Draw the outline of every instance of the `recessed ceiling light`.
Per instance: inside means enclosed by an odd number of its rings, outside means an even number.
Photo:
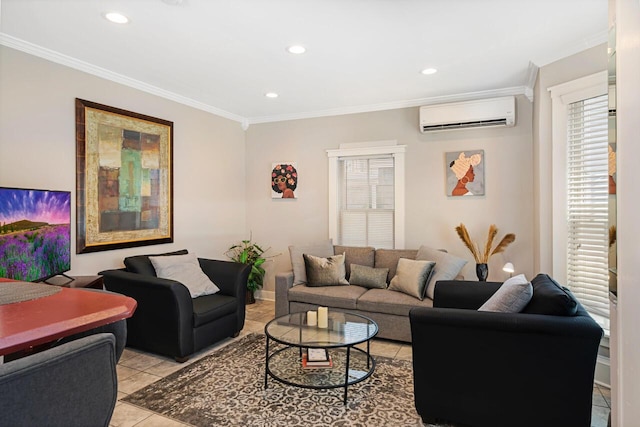
[[[437,69],[433,68],[426,68],[421,71],[422,74],[427,75],[431,75],[437,73]]]
[[[277,98],[278,96],[278,94],[274,92],[267,92],[269,93],[265,93],[265,97],[272,98]]]
[[[298,45],[295,45],[288,47],[287,50],[289,53],[296,54],[301,54],[306,52],[306,48],[302,46]]]
[[[104,14],[104,17],[111,22],[119,24],[125,24],[129,22],[129,19],[124,15],[120,13],[116,12],[109,12]]]

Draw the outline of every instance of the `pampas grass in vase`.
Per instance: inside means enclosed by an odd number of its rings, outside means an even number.
[[[476,243],[472,241],[464,224],[461,224],[455,228],[458,235],[465,245],[470,251],[473,256],[476,263],[476,272],[480,281],[486,281],[488,274],[488,269],[487,264],[490,257],[495,254],[503,252],[509,245],[515,241],[515,234],[511,233],[505,235],[499,243],[492,249],[495,238],[498,232],[497,228],[493,223],[489,228],[487,240],[482,248]]]

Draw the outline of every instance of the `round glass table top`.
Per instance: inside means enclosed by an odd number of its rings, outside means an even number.
[[[359,314],[328,311],[328,328],[321,328],[316,325],[312,326],[307,324],[307,312],[292,313],[274,319],[265,326],[265,332],[268,337],[282,344],[305,347],[319,347],[323,348],[349,346],[368,341],[378,333],[378,326],[373,320]]]

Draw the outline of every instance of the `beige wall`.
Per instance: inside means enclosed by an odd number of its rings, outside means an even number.
[[[239,123],[170,101],[8,48],[0,46],[0,186],[72,190],[73,208],[72,221],[75,225],[75,142],[74,101],[76,97],[168,120],[174,121],[174,244],[169,244],[77,255],[72,253],[71,274],[94,274],[103,269],[120,266],[124,257],[133,254],[161,252],[174,249],[187,248],[199,255],[224,259],[224,250],[245,234],[245,163],[244,134]],[[75,226],[72,226],[73,251],[75,253]]]
[[[553,240],[552,219],[552,190],[553,186],[551,174],[552,157],[551,100],[548,88],[552,86],[596,73],[607,69],[607,48],[605,43],[566,58],[562,59],[540,68],[534,92],[533,130],[534,188],[534,195],[535,213],[533,222],[535,227],[534,240],[534,270],[551,273],[553,269],[553,257],[552,244]]]
[[[253,125],[247,131],[247,225],[253,232],[254,239],[273,248],[272,253],[283,253],[268,266],[269,276],[264,290],[273,291],[273,273],[290,269],[288,245],[317,241],[328,237],[328,165],[326,150],[338,148],[341,143],[387,140],[394,140],[407,146],[406,177],[406,248],[416,248],[423,244],[447,250],[470,261],[464,271],[464,276],[475,281],[475,266],[470,255],[456,235],[454,227],[463,222],[473,236],[484,242],[489,225],[495,223],[500,231],[499,236],[509,232],[515,233],[518,239],[506,252],[506,257],[515,264],[517,270],[530,276],[534,274],[532,244],[533,239],[532,156],[532,105],[525,97],[517,97],[517,126],[510,128],[494,128],[421,134],[418,129],[418,108],[412,108]],[[446,197],[444,152],[485,149],[486,175],[486,195],[482,197]],[[297,200],[271,200],[269,178],[272,162],[297,161],[299,176]],[[506,260],[501,254],[491,258],[489,279],[502,280],[509,276],[501,270]]]

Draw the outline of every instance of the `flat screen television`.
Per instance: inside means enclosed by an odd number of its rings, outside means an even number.
[[[71,193],[67,191],[56,191],[0,187],[0,277],[24,281],[42,281],[70,270],[71,248]]]

